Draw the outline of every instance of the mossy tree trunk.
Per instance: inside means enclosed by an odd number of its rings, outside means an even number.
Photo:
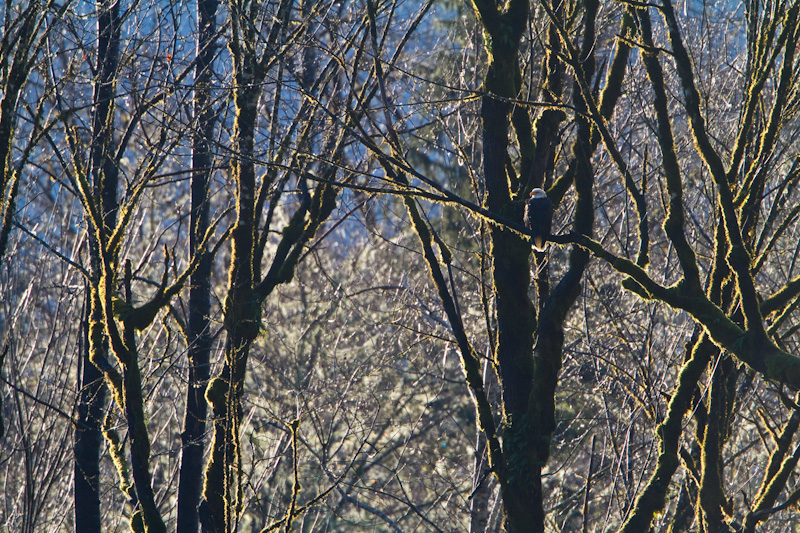
[[[217,533],[235,531],[242,503],[242,471],[239,436],[242,413],[241,404],[250,349],[261,330],[262,304],[277,286],[291,281],[304,249],[335,208],[338,190],[333,184],[337,169],[335,165],[326,164],[320,184],[310,191],[305,180],[300,155],[286,150],[287,143],[296,142],[298,147],[305,146],[313,130],[311,121],[312,103],[310,99],[303,103],[289,134],[299,125],[297,138],[276,138],[280,129],[281,84],[280,49],[286,43],[289,19],[294,9],[303,8],[290,0],[281,0],[260,44],[249,16],[258,16],[265,7],[256,2],[246,6],[238,1],[229,2],[232,36],[229,43],[234,72],[233,100],[235,108],[231,170],[236,196],[236,216],[231,236],[231,251],[227,290],[223,311],[223,325],[226,335],[222,368],[207,386],[206,397],[212,409],[213,427],[210,457],[205,468],[202,498],[199,515],[203,532]],[[270,147],[279,147],[268,154],[275,162],[258,180],[256,176],[256,153],[254,145],[264,81],[270,69],[277,69],[277,86],[271,106],[273,111],[269,125]],[[295,171],[300,191],[299,201],[284,228],[264,274],[262,268],[268,236],[276,231],[271,226],[288,180]],[[331,156],[326,161],[335,161],[342,156],[344,135],[331,135],[323,151]],[[277,170],[284,156],[292,161],[286,175],[280,177]],[[331,72],[326,72],[310,90],[317,91],[330,81]]]
[[[539,304],[538,312],[528,295],[531,284],[531,248],[528,238],[508,228],[493,226],[490,230],[493,289],[496,305],[497,336],[493,361],[500,377],[504,423],[502,459],[507,478],[501,486],[505,515],[505,528],[509,531],[545,531],[544,498],[541,476],[549,457],[551,440],[555,427],[555,399],[564,341],[564,323],[580,292],[580,283],[589,259],[588,252],[577,247],[570,252],[568,269],[551,290],[546,254],[536,254],[537,276],[535,287]],[[557,109],[545,109],[533,123],[526,107],[512,104],[523,96],[519,51],[522,35],[527,27],[530,7],[526,1],[511,1],[502,8],[494,3],[475,0],[473,5],[483,28],[488,62],[481,107],[484,174],[487,210],[521,224],[523,204],[533,188],[553,185],[554,148],[559,141],[559,125],[566,115]],[[576,46],[566,35],[563,7],[555,3],[539,6],[548,14],[547,47],[542,67],[542,102],[560,104],[569,66],[577,80],[594,80],[595,23],[599,2],[583,2],[583,19]],[[556,200],[572,185],[577,195],[572,231],[589,237],[593,229],[592,154],[598,142],[587,116],[589,112],[584,93],[576,80],[572,95],[578,127],[568,171],[549,192]],[[610,71],[603,111],[608,118],[613,110],[628,53],[627,44],[617,46],[614,66]],[[514,167],[508,141],[514,133],[519,166]],[[631,22],[625,17],[620,34],[624,35]],[[565,65],[563,57],[572,58]]]
[[[85,321],[86,340],[83,346],[79,387],[78,420],[75,435],[74,490],[75,532],[102,532],[99,488],[103,414],[108,393],[103,374],[98,367],[108,365],[108,343],[105,336],[103,313],[97,290],[102,274],[101,244],[94,233],[89,234],[90,262],[90,278],[85,297],[87,313]],[[98,207],[105,235],[116,225],[117,212],[118,171],[112,159],[113,103],[116,93],[121,23],[118,3],[98,2],[97,25],[98,42],[96,64],[97,77],[94,85],[91,142],[88,159],[90,167],[86,170],[92,181],[92,202]]]
[[[591,157],[601,138],[586,118],[591,112],[609,119],[617,102],[630,48],[626,41],[632,20],[627,14],[620,19],[620,33],[597,108],[589,105],[594,93],[586,88],[587,80],[594,80],[594,29],[599,3],[585,2],[576,46],[567,35],[563,5],[540,5],[549,22],[540,78],[542,111],[533,119],[525,104],[520,54],[523,33],[528,30],[530,6],[527,0],[513,0],[504,3],[474,0],[472,4],[482,29],[488,62],[481,101],[484,185],[486,193],[483,207],[474,205],[437,188],[438,192],[493,221],[489,231],[496,333],[491,362],[500,382],[503,422],[499,428],[494,418],[494,406],[486,393],[479,358],[465,328],[454,291],[442,269],[442,262],[449,270],[452,254],[424,217],[415,198],[406,195],[402,197],[460,353],[466,381],[476,408],[478,426],[485,436],[488,462],[499,484],[504,512],[504,526],[507,531],[530,532],[545,531],[545,514],[541,475],[549,456],[550,443],[555,426],[555,394],[563,349],[565,320],[580,291],[580,282],[590,254],[578,246],[570,252],[569,267],[551,292],[546,253],[535,258],[538,275],[535,286],[540,312],[531,300],[531,244],[522,224],[524,203],[534,187],[545,187],[557,203],[573,185],[578,194],[573,229],[588,238],[592,233],[593,221]],[[381,59],[376,52],[374,69],[391,153],[365,139],[361,139],[380,162],[388,179],[401,190],[407,190],[409,174],[424,180],[424,176],[404,159],[402,141],[393,127]],[[563,87],[570,73],[575,85],[570,106],[578,110],[578,134],[564,174],[554,181],[557,146],[567,140],[559,126],[566,116],[563,110]],[[374,9],[368,2],[370,24],[376,25]]]
[[[48,12],[54,7],[52,2],[31,2],[12,19],[13,15],[9,5],[7,10],[4,30],[8,32],[2,35],[4,45],[0,51],[0,63],[4,66],[1,79],[3,90],[0,100],[0,266],[6,251],[19,189],[22,167],[35,143],[23,148],[23,158],[15,165],[12,161],[12,152],[18,140],[15,136],[19,111],[18,107],[22,93],[41,51],[47,35]],[[61,6],[60,13],[66,8]]]
[[[560,108],[569,65],[575,80],[594,79],[594,28],[598,2],[587,2],[577,46],[567,37],[561,7],[557,4],[542,6],[549,24],[540,80],[542,109],[534,122],[527,106],[515,104],[524,98],[520,51],[523,33],[528,29],[530,5],[526,0],[512,0],[503,4],[475,0],[472,4],[484,33],[484,46],[488,60],[481,102],[484,184],[486,193],[484,205],[469,208],[496,222],[489,230],[493,296],[495,305],[496,339],[491,362],[500,382],[503,423],[499,429],[494,419],[494,408],[485,390],[478,356],[465,329],[452,287],[447,282],[441,263],[450,268],[451,253],[424,218],[415,199],[404,195],[404,202],[459,349],[467,383],[475,403],[478,425],[485,435],[488,462],[499,483],[504,511],[504,526],[507,531],[545,531],[545,514],[541,475],[548,458],[554,423],[555,393],[564,342],[563,324],[580,290],[580,281],[589,259],[589,252],[577,247],[570,252],[569,267],[551,293],[545,253],[535,258],[538,275],[535,286],[541,312],[537,311],[529,295],[531,288],[531,245],[522,225],[524,203],[534,187],[547,187],[557,202],[572,185],[578,194],[573,230],[590,237],[593,224],[591,157],[600,139],[585,116],[589,115],[586,90],[576,82],[571,105],[580,112],[578,134],[564,175],[554,182],[556,147],[565,141],[559,126],[566,116]],[[422,176],[402,156],[404,151],[388,110],[383,112],[391,153],[387,155],[381,147],[365,142],[381,163],[388,178],[400,189],[408,188],[407,174]],[[602,95],[599,113],[608,120],[616,104],[630,47],[624,42],[632,19],[625,15]],[[385,94],[382,62],[375,56],[375,71],[385,110],[392,108]],[[566,64],[564,51],[575,61]],[[442,253],[434,253],[434,242]],[[369,12],[373,26],[376,17]]]
[[[115,103],[121,67],[120,40],[123,25],[120,2],[103,0],[97,4],[98,34],[97,74],[93,99],[91,140],[87,167],[83,168],[82,143],[78,128],[67,128],[66,136],[73,153],[71,165],[64,159],[60,159],[81,201],[88,221],[91,263],[89,280],[88,361],[84,361],[82,401],[87,402],[78,411],[86,417],[78,430],[91,429],[90,437],[95,437],[102,408],[102,385],[94,370],[100,371],[111,391],[115,406],[127,425],[127,439],[122,439],[113,426],[113,411],[107,414],[101,427],[119,477],[119,485],[133,508],[129,526],[134,531],[163,532],[166,526],[157,502],[151,471],[151,445],[148,431],[144,391],[137,344],[137,334],[152,324],[160,312],[181,289],[204,257],[214,255],[216,248],[206,251],[208,243],[216,228],[216,223],[205,229],[187,266],[169,282],[170,273],[176,271],[169,252],[165,247],[163,273],[151,297],[139,306],[134,305],[133,276],[129,259],[122,261],[120,256],[129,225],[137,209],[141,196],[163,162],[170,124],[161,124],[162,130],[150,146],[151,151],[139,158],[136,179],[128,182],[125,199],[121,202],[117,196],[120,185],[120,163],[144,114],[162,102],[168,88],[158,91],[148,99],[143,99],[123,127],[119,124]],[[96,469],[100,450],[96,438],[76,447],[76,476]],[[88,498],[76,505],[78,530],[84,531],[84,520],[90,520],[87,528],[100,528],[98,501]],[[87,496],[78,489],[75,498]]]

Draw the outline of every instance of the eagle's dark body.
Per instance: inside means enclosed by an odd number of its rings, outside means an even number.
[[[543,189],[535,188],[531,193],[530,198],[525,202],[524,219],[524,223],[527,229],[531,231],[533,238],[533,246],[534,250],[541,252],[545,250],[547,240],[551,233],[552,220],[553,214],[553,205]]]

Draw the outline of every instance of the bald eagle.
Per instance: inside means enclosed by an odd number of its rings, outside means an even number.
[[[551,233],[551,229],[553,212],[553,205],[543,189],[539,188],[534,188],[529,199],[525,202],[524,219],[524,223],[527,229],[531,232],[533,239],[533,249],[539,252],[545,251],[546,242]]]

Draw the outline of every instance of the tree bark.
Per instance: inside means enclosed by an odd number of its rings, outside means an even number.
[[[82,327],[83,332],[81,350],[81,372],[79,380],[79,397],[77,409],[78,420],[75,432],[74,455],[74,491],[75,513],[75,532],[101,532],[101,519],[99,489],[100,470],[99,465],[100,454],[103,438],[101,427],[104,407],[106,403],[107,391],[102,372],[91,362],[89,355],[89,331],[91,320],[90,290],[87,285],[84,316]]]
[[[199,524],[198,509],[201,497],[203,460],[203,439],[206,429],[207,404],[204,394],[206,385],[210,376],[210,356],[212,340],[210,335],[211,281],[212,256],[205,253],[190,281],[189,304],[187,325],[189,372],[186,409],[182,435],[182,451],[178,494],[177,533],[197,533]],[[214,130],[214,111],[211,106],[210,86],[215,46],[217,0],[197,0],[198,23],[194,102],[195,129],[193,133],[190,250],[192,255],[200,253],[200,243],[209,224],[208,183],[212,173],[212,154],[210,148]]]
[[[78,411],[78,424],[75,436],[74,492],[75,504],[75,533],[101,532],[99,492],[99,467],[102,443],[102,417],[106,396],[106,385],[96,364],[107,361],[109,348],[103,332],[102,308],[95,290],[87,290],[86,342],[82,351],[82,370]],[[90,148],[88,173],[92,178],[93,200],[100,208],[105,230],[115,227],[117,204],[118,171],[110,156],[111,120],[119,59],[120,20],[118,3],[98,1],[97,27],[98,31],[97,80],[94,87],[92,121],[92,142]],[[101,277],[100,245],[93,232],[89,232],[89,241],[91,268],[90,287],[97,287]]]

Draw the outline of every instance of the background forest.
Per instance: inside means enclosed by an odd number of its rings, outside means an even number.
[[[195,0],[22,0],[0,4],[0,401],[0,531],[152,532],[369,531],[644,532],[797,531],[800,492],[800,180],[800,0],[654,0],[418,0]],[[532,189],[544,188],[555,207],[551,240],[545,252],[533,251],[522,213]]]

